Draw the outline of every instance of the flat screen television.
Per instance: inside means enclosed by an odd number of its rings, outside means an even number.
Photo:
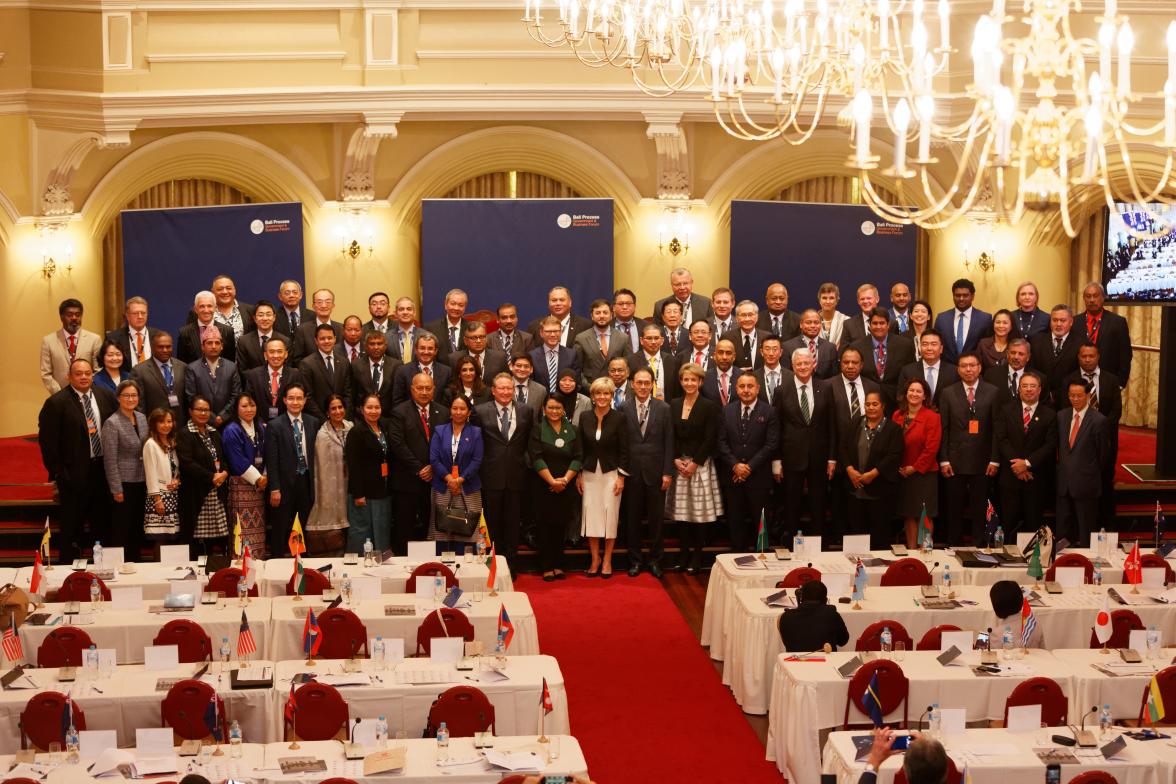
[[[1109,303],[1128,304],[1176,304],[1176,206],[1160,204],[1117,203],[1109,210],[1104,248],[1102,279]]]

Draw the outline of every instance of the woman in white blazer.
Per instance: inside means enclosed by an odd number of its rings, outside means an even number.
[[[178,508],[179,466],[176,450],[175,420],[171,411],[166,409],[155,409],[150,414],[147,422],[149,436],[144,444],[143,461],[147,490],[144,518],[145,536],[150,540],[168,542],[173,541],[180,529]]]

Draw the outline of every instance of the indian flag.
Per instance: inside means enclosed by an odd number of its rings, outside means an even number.
[[[1161,691],[1157,678],[1154,675],[1150,683],[1147,699],[1147,718],[1150,724],[1154,725],[1164,718],[1165,714]]]

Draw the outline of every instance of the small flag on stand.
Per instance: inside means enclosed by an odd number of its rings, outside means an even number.
[[[241,614],[241,623],[239,633],[237,648],[237,654],[239,659],[251,654],[256,653],[257,650],[255,641],[244,609]]]
[[[15,627],[15,614],[10,614],[10,626],[4,630],[3,635],[2,645],[5,656],[8,661],[13,662],[21,660],[24,656],[22,644]]]
[[[288,547],[291,554],[295,556],[303,554],[306,552],[305,540],[303,530],[298,516],[296,513],[291,531],[288,538]]]
[[[504,651],[508,649],[515,633],[515,628],[506,610],[504,605],[500,605],[500,611],[498,619],[498,635],[502,638]]]

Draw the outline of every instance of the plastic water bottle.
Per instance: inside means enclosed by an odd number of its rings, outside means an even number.
[[[1150,625],[1147,630],[1146,638],[1147,652],[1148,658],[1157,660],[1160,656],[1161,640],[1161,636],[1159,631],[1155,625]]]
[[[72,722],[71,722],[67,729],[65,736],[66,758],[69,763],[77,763],[79,758],[80,738],[78,731]]]
[[[244,606],[247,602],[248,598],[248,588],[246,584],[246,580],[243,578],[237,581],[237,595],[240,605]]]
[[[1002,634],[1002,648],[1006,658],[1011,658],[1013,653],[1014,646],[1012,629],[1010,625],[1006,625]]]
[[[384,714],[378,717],[376,728],[376,743],[379,748],[386,748],[388,737],[388,725]]]
[[[102,600],[102,594],[97,578],[91,580],[90,591],[90,603],[96,606]]]
[[[370,566],[374,565],[373,554],[373,545],[371,539],[366,538],[363,547],[364,566]]]
[[[1002,526],[999,524],[994,534],[994,545],[996,550],[1000,551],[1004,549],[1005,535]]]
[[[242,744],[243,740],[242,731],[238,721],[234,720],[231,725],[229,732],[230,756],[234,759],[240,759],[242,755]]]
[[[96,540],[92,550],[92,557],[93,565],[96,570],[101,570],[103,563],[103,548],[100,542]]]
[[[90,678],[97,678],[99,666],[99,657],[96,644],[91,644],[89,648],[84,652],[83,663],[83,667]]]
[[[341,581],[340,591],[345,604],[350,605],[352,597],[352,581],[347,573],[343,573]]]
[[[893,647],[893,639],[891,631],[888,627],[884,627],[880,636],[880,645],[882,653],[888,653],[892,651]]]
[[[434,600],[439,603],[442,602],[445,596],[445,578],[439,575],[433,577],[434,585]]]
[[[227,637],[222,637],[222,641],[219,650],[222,666],[222,672],[227,668],[231,655],[232,651]]]
[[[924,535],[921,545],[923,554],[925,558],[930,558],[934,547],[931,533],[928,530]]]
[[[1105,740],[1109,738],[1113,731],[1113,721],[1109,704],[1104,704],[1099,716],[1099,724],[1100,736]]]
[[[437,755],[439,761],[446,761],[449,757],[448,747],[449,745],[450,733],[445,722],[442,721],[436,732]]]
[[[1093,568],[1092,583],[1095,587],[1102,586],[1102,572],[1101,567],[1096,563]]]
[[[1101,558],[1107,558],[1106,548],[1107,540],[1105,527],[1101,527],[1097,535],[1096,542],[1095,555]]]
[[[942,586],[946,592],[950,592],[952,585],[952,579],[949,565],[945,563],[942,576]]]
[[[385,666],[385,654],[386,648],[382,636],[378,635],[372,645],[371,659],[378,669],[383,669]]]
[[[940,735],[941,730],[941,715],[938,703],[933,703],[930,707],[928,714],[928,732],[932,737]]]
[[[800,555],[804,553],[805,543],[803,531],[798,529],[798,530],[793,540],[793,551],[794,555]]]

